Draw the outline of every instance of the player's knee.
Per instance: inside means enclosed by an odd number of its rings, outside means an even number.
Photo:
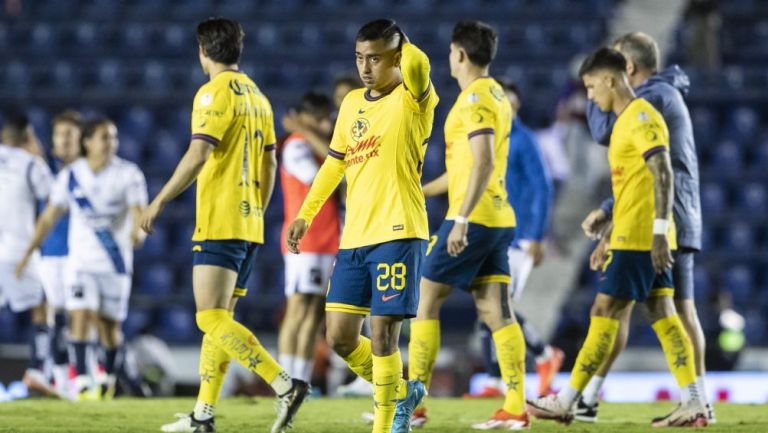
[[[356,338],[352,338],[348,335],[328,330],[326,334],[326,339],[329,346],[341,357],[345,357],[352,353],[356,348],[358,343]]]
[[[673,316],[677,314],[675,306],[670,296],[662,295],[660,296],[654,296],[648,299],[646,302],[648,318],[652,323],[667,317]]]
[[[202,310],[196,314],[196,322],[200,330],[205,333],[211,333],[219,324],[227,321],[228,320],[232,320],[227,310],[221,309]]]

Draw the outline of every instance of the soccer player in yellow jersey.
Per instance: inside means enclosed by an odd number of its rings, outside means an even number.
[[[638,301],[646,304],[653,327],[660,341],[670,369],[681,389],[681,405],[669,415],[653,422],[653,426],[707,426],[707,409],[698,391],[692,344],[675,309],[672,296],[674,292],[671,271],[672,260],[671,252],[676,246],[674,223],[670,220],[673,200],[673,176],[669,154],[669,134],[663,118],[647,100],[636,97],[626,75],[626,60],[622,54],[610,48],[602,48],[587,58],[581,67],[580,73],[590,98],[605,112],[612,111],[618,116],[610,140],[608,155],[614,197],[613,224],[607,256],[602,260],[603,272],[598,293],[592,307],[589,331],[576,360],[569,384],[558,393],[528,403],[529,411],[536,417],[570,423],[573,419],[577,400],[591,378],[609,356],[619,331],[619,318]]]
[[[358,32],[355,45],[356,64],[365,88],[350,91],[341,105],[328,156],[317,175],[296,219],[288,229],[286,242],[289,252],[299,253],[298,243],[327,199],[345,175],[347,180],[346,222],[327,294],[326,308],[327,340],[335,351],[344,358],[355,373],[374,384],[374,433],[409,432],[411,414],[425,394],[424,386],[417,382],[406,382],[402,377],[402,363],[398,342],[402,319],[415,317],[418,301],[418,282],[428,231],[425,201],[420,182],[423,161],[438,98],[430,82],[430,67],[428,57],[408,40],[393,20],[382,19],[366,23]],[[360,335],[364,317],[371,313],[372,338],[368,339]]]
[[[288,427],[307,393],[308,384],[290,378],[249,330],[233,319],[233,310],[238,298],[246,294],[245,284],[251,272],[256,251],[263,242],[263,215],[273,191],[276,163],[274,152],[275,138],[272,109],[267,99],[249,77],[238,70],[244,33],[239,23],[223,18],[211,18],[200,23],[197,28],[200,62],[210,81],[201,87],[195,96],[192,117],[192,137],[190,145],[171,178],[149,206],[142,219],[142,228],[150,234],[154,222],[165,206],[197,180],[196,226],[193,236],[193,288],[197,311],[196,318],[198,326],[204,333],[201,349],[200,374],[201,383],[197,402],[192,413],[162,427],[165,432],[215,432],[214,411],[229,362],[233,359],[268,382],[278,396],[278,416],[272,428],[273,433],[282,432]]]
[[[505,184],[508,150],[513,114],[511,105],[501,85],[487,74],[497,49],[498,37],[493,27],[478,21],[461,21],[454,26],[451,40],[449,60],[451,73],[462,90],[448,115],[445,125],[446,153],[446,173],[423,187],[428,196],[448,192],[449,206],[445,221],[430,240],[420,287],[420,301],[416,320],[411,322],[411,338],[409,346],[409,375],[411,380],[419,380],[429,385],[440,342],[439,310],[454,288],[470,291],[474,299],[479,317],[492,330],[502,377],[508,388],[504,404],[489,421],[472,426],[477,429],[522,429],[528,426],[524,397],[524,371],[525,349],[524,337],[508,302],[510,275],[507,250],[514,237],[515,215],[507,199]],[[426,418],[425,408],[419,408],[413,423],[424,423]]]

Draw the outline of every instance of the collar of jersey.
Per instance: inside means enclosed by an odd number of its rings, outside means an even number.
[[[372,102],[377,101],[387,96],[393,92],[398,86],[395,86],[393,89],[388,92],[375,97],[370,94],[371,90],[367,89],[364,94],[365,99],[368,101]]]

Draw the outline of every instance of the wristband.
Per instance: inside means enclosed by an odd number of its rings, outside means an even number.
[[[653,235],[667,235],[669,228],[669,220],[665,219],[661,219],[657,218],[658,219],[654,219],[653,230]]]
[[[453,219],[456,224],[460,224],[467,225],[468,223],[468,218],[463,216],[457,216]]]

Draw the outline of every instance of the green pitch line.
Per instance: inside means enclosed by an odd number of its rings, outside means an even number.
[[[110,402],[74,403],[50,400],[34,400],[0,403],[0,433],[123,433],[158,432],[161,424],[173,421],[173,413],[191,411],[193,399],[119,399]],[[372,407],[370,399],[315,399],[307,402],[300,412],[292,433],[370,433],[370,426],[363,424],[360,414]],[[652,417],[666,414],[673,409],[674,403],[657,403],[653,404],[602,404],[600,410],[600,421],[597,425],[573,424],[567,428],[551,422],[535,421],[530,432],[563,432],[571,433],[616,432],[627,433],[659,431],[648,426]],[[438,433],[470,432],[472,423],[483,421],[500,405],[501,400],[428,399],[430,421],[422,431]],[[273,421],[273,400],[266,398],[251,399],[237,398],[221,401],[217,413],[217,428],[220,433],[267,432]],[[741,433],[768,433],[768,405],[717,404],[716,409],[718,423],[707,428],[706,432]]]

